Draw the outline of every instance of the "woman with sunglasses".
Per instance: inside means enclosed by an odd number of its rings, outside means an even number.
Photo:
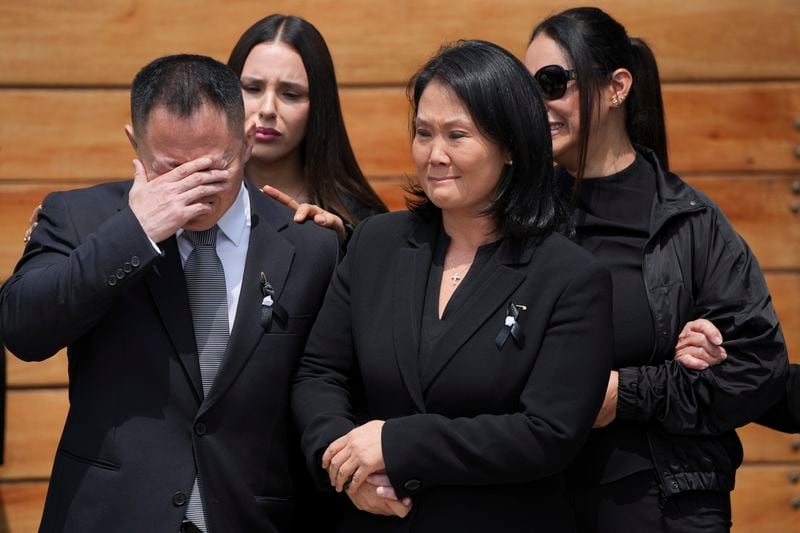
[[[728,531],[731,525],[730,494],[743,451],[734,429],[754,420],[782,394],[788,364],[783,338],[759,264],[714,203],[668,170],[667,146],[659,78],[654,56],[643,41],[629,38],[622,26],[598,8],[577,8],[551,16],[535,27],[524,61],[545,95],[557,172],[566,195],[571,195],[575,240],[611,269],[614,284],[613,327],[615,338],[614,366],[604,402],[587,445],[568,471],[572,498],[581,531],[615,532],[625,527],[635,531]],[[684,367],[674,356],[682,350],[704,357],[693,369]],[[704,328],[690,322],[700,317],[711,322]]]

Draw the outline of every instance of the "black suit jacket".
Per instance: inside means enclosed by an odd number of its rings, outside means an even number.
[[[181,262],[175,236],[159,244],[165,256],[158,256],[126,202],[130,181],[51,195],[45,200],[38,225],[15,272],[2,291],[2,330],[9,349],[24,360],[42,360],[68,345],[70,408],[56,457],[40,531],[96,532],[177,532],[198,466],[210,532],[279,532],[291,531],[298,488],[291,458],[297,445],[288,407],[290,383],[301,350],[337,262],[338,246],[334,233],[311,224],[294,224],[291,212],[256,190],[251,190],[251,234],[238,307],[227,351],[211,391],[204,400],[192,323]],[[289,312],[286,324],[275,320],[268,331],[261,326],[260,272],[275,288],[275,300]]]
[[[355,427],[358,390],[362,386],[368,418],[384,420],[382,446],[387,472],[398,495],[414,498],[412,513],[404,519],[379,517],[358,511],[351,504],[339,528],[349,532],[405,531],[422,532],[456,531],[465,532],[571,531],[572,521],[559,473],[578,451],[598,413],[609,378],[612,346],[610,274],[589,254],[558,234],[518,247],[504,241],[457,312],[449,318],[456,324],[440,338],[423,367],[417,354],[423,302],[439,221],[423,221],[406,212],[375,216],[360,225],[333,280],[301,360],[292,393],[292,404],[308,465],[321,487],[329,485],[319,459],[329,443]],[[528,306],[517,318],[526,338],[521,346],[510,337],[499,350],[495,343],[511,303]]]

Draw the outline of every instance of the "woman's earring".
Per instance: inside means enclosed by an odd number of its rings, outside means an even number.
[[[616,108],[620,106],[621,102],[617,95],[615,93],[611,100],[612,107],[614,107]]]

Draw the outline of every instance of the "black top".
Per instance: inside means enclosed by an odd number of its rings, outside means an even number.
[[[419,346],[420,368],[424,368],[429,354],[439,339],[452,325],[453,321],[447,319],[454,315],[460,308],[465,300],[472,291],[482,271],[498,248],[501,241],[497,241],[481,246],[477,250],[472,264],[467,272],[461,274],[463,278],[448,302],[440,319],[438,311],[440,289],[444,267],[444,259],[451,240],[440,223],[438,237],[428,275],[425,296]]]
[[[613,282],[614,369],[649,364],[654,348],[654,327],[643,278],[642,265],[644,247],[649,237],[650,214],[655,193],[655,172],[651,165],[638,152],[635,161],[621,172],[605,177],[583,179],[575,198],[573,213],[577,243],[596,257],[611,271]],[[585,447],[572,469],[575,479],[593,483],[614,481],[633,473],[652,468],[652,462],[645,434],[640,424],[615,422],[605,428],[593,430]],[[573,178],[562,167],[556,171],[567,191],[572,189]]]

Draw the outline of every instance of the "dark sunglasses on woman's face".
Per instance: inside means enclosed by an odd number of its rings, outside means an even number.
[[[559,65],[547,65],[538,70],[533,76],[535,80],[541,88],[543,95],[547,100],[553,100],[560,99],[566,92],[568,81],[576,79],[575,71],[565,69]]]

